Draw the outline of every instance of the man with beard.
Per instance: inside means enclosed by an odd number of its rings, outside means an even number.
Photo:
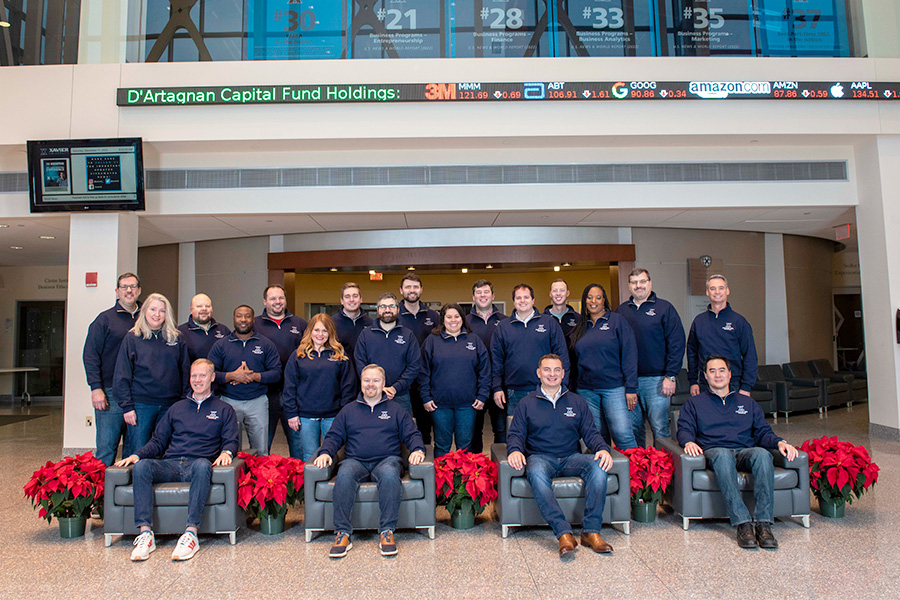
[[[178,330],[182,333],[186,342],[191,363],[200,358],[207,358],[214,343],[232,333],[226,326],[217,322],[213,317],[213,310],[211,299],[205,294],[200,293],[194,296],[191,301],[189,319],[184,323],[178,326]]]
[[[282,368],[277,349],[272,340],[254,333],[254,313],[252,308],[242,304],[234,310],[234,332],[214,344],[209,354],[209,359],[215,366],[215,379],[226,383],[221,399],[233,407],[239,423],[243,423],[248,435],[251,448],[257,450],[260,455],[268,455],[268,408],[267,385],[278,382],[282,375]]]
[[[399,323],[413,332],[421,349],[425,340],[440,323],[440,318],[437,312],[426,307],[420,300],[423,289],[421,278],[416,273],[408,272],[400,281],[400,291],[404,301],[400,304]],[[418,382],[414,381],[410,389],[411,403],[417,426],[426,444],[431,444],[432,415],[424,409],[423,401],[418,386]]]
[[[363,330],[358,337],[354,355],[355,366],[360,374],[367,365],[374,364],[383,368],[385,372],[385,381],[384,394],[402,406],[412,415],[412,409],[409,391],[411,385],[417,377],[421,366],[421,351],[416,337],[411,330],[398,323],[398,301],[393,293],[385,293],[379,297],[377,307],[378,319],[373,326]]]

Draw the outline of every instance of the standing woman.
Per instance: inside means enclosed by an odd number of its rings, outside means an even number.
[[[610,434],[618,449],[628,449],[636,446],[632,428],[630,411],[634,410],[637,400],[638,383],[637,374],[637,345],[633,331],[625,318],[611,311],[604,288],[598,284],[593,283],[584,288],[582,297],[581,320],[572,333],[570,344],[574,355],[572,361],[575,368],[575,378],[577,393],[585,399],[591,411],[595,424],[609,444]]]
[[[186,395],[189,388],[190,361],[187,346],[176,327],[171,305],[165,296],[154,292],[145,301],[133,328],[125,335],[117,360],[114,378],[115,396],[124,413],[124,419],[128,426],[123,446],[123,456],[129,456],[133,454],[150,440],[158,422],[170,406]]]
[[[490,392],[490,360],[487,349],[478,335],[472,334],[465,320],[463,311],[458,304],[452,303],[443,306],[440,312],[440,324],[425,340],[423,346],[423,366],[418,379],[425,409],[432,414],[434,424],[435,458],[449,453],[454,436],[457,449],[467,450],[472,440],[473,430],[477,410],[482,410]]]
[[[320,444],[321,440],[330,428],[335,417],[343,406],[353,401],[357,388],[352,364],[338,340],[334,320],[326,314],[320,312],[311,318],[296,351],[291,353],[285,368],[282,402],[289,428],[300,433],[302,452],[302,460],[306,461],[313,457]]]

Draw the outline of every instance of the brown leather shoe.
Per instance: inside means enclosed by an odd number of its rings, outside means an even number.
[[[575,538],[570,532],[559,537],[559,555],[561,560],[569,560],[574,559],[577,542]]]
[[[598,553],[613,553],[613,548],[597,533],[582,533],[580,542],[584,546],[589,547]]]

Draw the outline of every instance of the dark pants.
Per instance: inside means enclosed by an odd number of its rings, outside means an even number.
[[[351,513],[361,483],[371,480],[376,481],[380,513],[379,532],[393,531],[396,527],[399,516],[399,507],[402,495],[401,478],[403,470],[403,460],[398,456],[391,456],[378,461],[364,461],[348,458],[340,462],[333,492],[333,519],[336,533],[352,534]]]
[[[425,410],[421,395],[417,383],[413,383],[409,391],[410,400],[412,405],[412,415],[421,434],[425,444],[431,444],[432,420],[431,414]]]

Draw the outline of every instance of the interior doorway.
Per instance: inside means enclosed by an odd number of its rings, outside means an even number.
[[[833,301],[835,324],[835,365],[837,370],[861,370],[865,368],[864,341],[864,332],[861,293],[853,294],[837,294],[833,296]]]
[[[39,372],[28,374],[28,392],[34,397],[45,397],[62,398],[63,392],[65,341],[65,301],[17,301],[16,344],[15,367],[37,367]],[[13,396],[22,395],[24,379],[23,374],[16,374]]]

